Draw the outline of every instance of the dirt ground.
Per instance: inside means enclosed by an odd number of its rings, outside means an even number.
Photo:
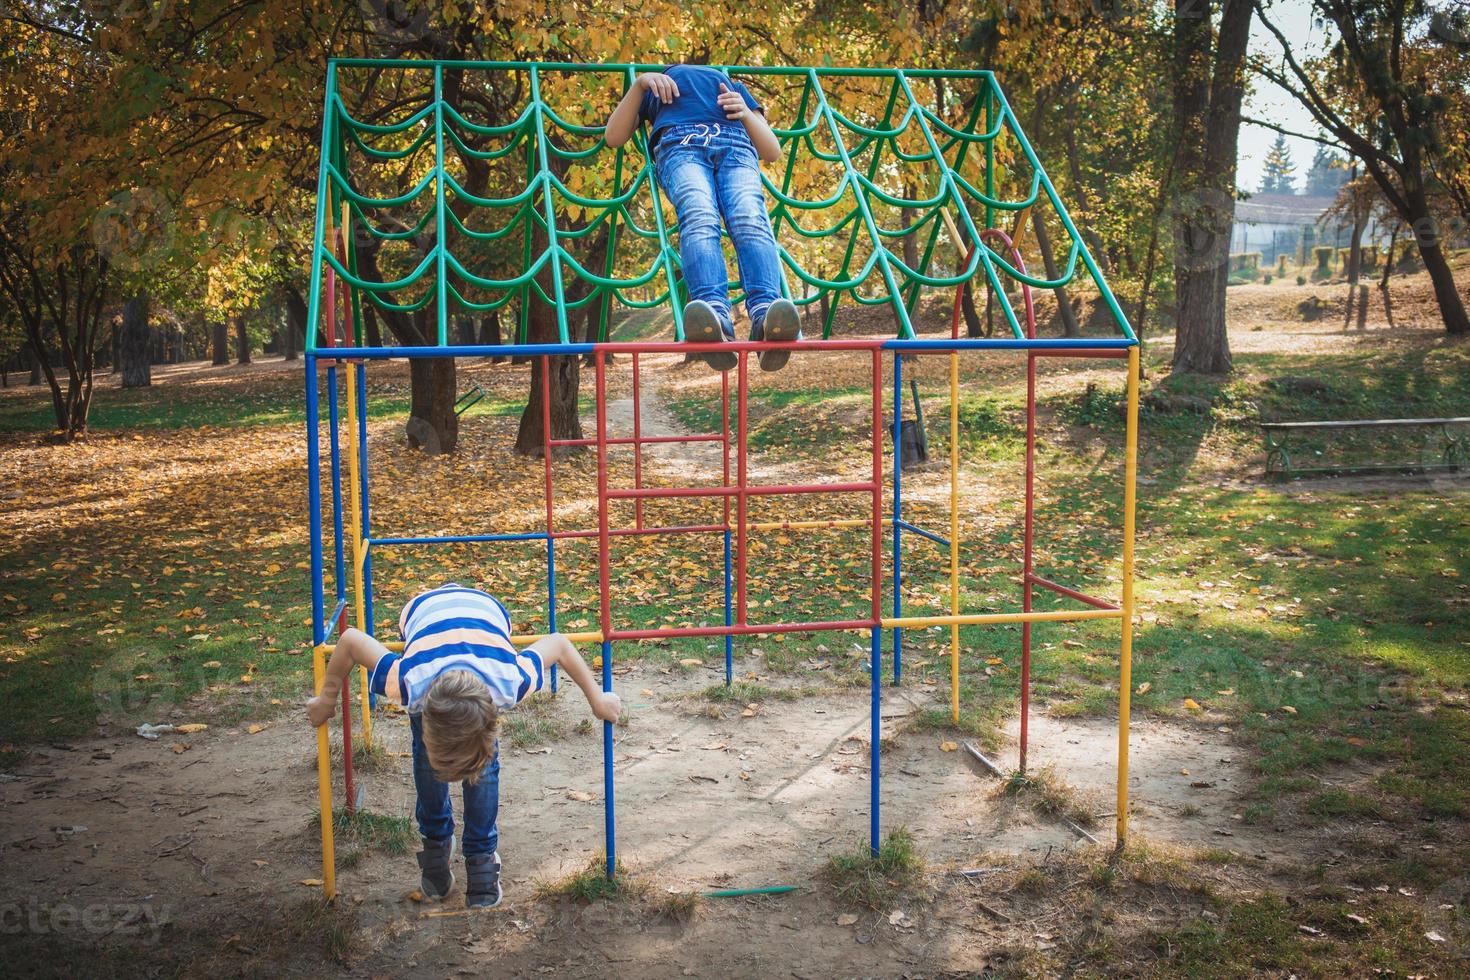
[[[786,896],[707,900],[688,923],[671,922],[637,903],[581,905],[537,896],[537,887],[578,870],[604,845],[600,733],[574,728],[589,712],[576,690],[565,691],[544,709],[574,734],[542,746],[504,748],[500,820],[506,899],[496,911],[467,913],[459,886],[443,906],[420,905],[410,898],[418,880],[412,856],[371,853],[339,873],[340,905],[359,929],[342,971],[353,976],[478,974],[491,961],[507,976],[598,976],[630,970],[637,976],[795,976],[936,974],[977,971],[1029,947],[1045,950],[1070,916],[1063,897],[1041,906],[1005,891],[1005,874],[1092,847],[1065,826],[998,792],[996,782],[959,751],[942,751],[938,735],[904,729],[926,692],[885,688],[882,814],[884,827],[907,826],[927,858],[935,899],[848,923],[819,878],[825,856],[866,841],[871,786],[866,692],[765,701],[749,717],[741,704],[712,705],[698,693],[720,679],[716,670],[641,667],[619,674],[617,684],[631,710],[615,745],[618,850],[628,873],[656,893],[790,884],[799,890]],[[295,711],[262,724],[147,741],[133,734],[43,747],[4,783],[7,869],[0,906],[64,908],[148,909],[135,928],[144,943],[155,930],[161,949],[188,950],[197,936],[216,935],[220,946],[194,946],[184,964],[235,974],[269,965],[290,976],[322,969],[314,949],[261,949],[241,910],[294,909],[319,892],[320,869],[311,734]],[[1239,823],[1244,758],[1214,729],[1147,722],[1134,730],[1133,834],[1156,844],[1228,847],[1242,858],[1226,872],[1243,883],[1269,875],[1284,848],[1272,833]],[[1099,815],[1095,834],[1110,842],[1117,731],[1109,722],[1051,720],[1034,719],[1031,765],[1051,765]],[[386,756],[359,778],[373,813],[412,816],[406,715],[380,713],[376,725]],[[753,654],[737,664],[738,676],[763,670]],[[975,867],[993,869],[972,879],[950,873]],[[182,724],[195,716],[183,706],[171,720]]]

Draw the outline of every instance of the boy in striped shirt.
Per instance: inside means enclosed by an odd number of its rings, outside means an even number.
[[[452,584],[418,595],[400,613],[403,654],[390,653],[380,642],[354,628],[344,631],[327,666],[322,692],[307,703],[308,720],[316,727],[331,719],[344,681],[355,665],[369,669],[373,693],[396,700],[408,709],[412,729],[413,767],[417,795],[416,816],[425,848],[418,855],[424,897],[442,899],[453,886],[452,860],[455,838],[448,783],[464,783],[463,844],[467,875],[466,904],[471,907],[493,908],[501,899],[497,820],[499,764],[497,738],[499,714],[543,688],[550,668],[558,665],[584,693],[596,718],[615,723],[622,705],[616,693],[601,691],[582,657],[565,637],[555,633],[520,651],[512,643],[509,615],[499,600],[483,592]]]

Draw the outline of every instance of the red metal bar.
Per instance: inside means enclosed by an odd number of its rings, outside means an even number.
[[[872,350],[872,478],[870,485],[872,494],[871,573],[871,617],[875,627],[881,619],[882,543],[883,530],[882,469],[883,440],[882,425],[882,353],[880,349]],[[880,665],[876,661],[870,665],[875,677],[880,670]],[[895,447],[896,466],[899,448]]]
[[[709,524],[707,525],[694,525],[630,528],[610,528],[608,532],[610,536],[634,536],[688,533],[723,532],[729,526],[721,524]],[[590,538],[599,536],[602,531],[598,529],[590,529],[568,530],[555,532],[550,536],[556,540],[567,539]]]
[[[548,356],[541,356],[543,391],[542,405],[544,478],[545,488],[546,530],[548,535],[553,534],[554,512],[552,450],[559,442],[552,439],[550,400],[551,383],[550,360]]]
[[[639,354],[635,352],[631,355],[632,365],[633,431],[635,488],[641,488],[641,406]],[[635,528],[643,527],[643,499],[638,497],[635,501]]]
[[[669,443],[718,442],[724,438],[718,434],[699,434],[695,435],[659,436],[636,439],[629,437],[606,439],[606,444],[610,446],[635,445],[640,444],[645,445]],[[591,446],[596,444],[595,438],[584,438],[582,439],[559,439],[550,441],[553,446]]]
[[[612,489],[607,492],[610,499],[621,499],[732,496],[736,497],[830,493],[865,492],[874,490],[875,485],[872,481],[818,484],[764,485],[740,487],[654,487],[639,489]]]
[[[606,396],[605,353],[600,347],[594,352],[595,377],[598,490],[599,584],[599,620],[605,641],[611,632],[610,584],[610,542],[606,428]]]
[[[345,811],[348,816],[355,814],[355,802],[352,733],[352,693],[351,689],[352,673],[344,680],[343,687],[340,693],[342,706],[342,728],[344,771]],[[331,820],[331,814],[322,814],[322,820]]]
[[[623,353],[667,353],[758,352],[763,350],[784,349],[819,352],[824,351],[865,350],[879,349],[887,338],[862,339],[852,338],[825,340],[807,340],[779,343],[760,341],[732,341],[701,343],[685,341],[630,341],[599,343],[596,348],[610,354]]]
[[[730,486],[730,397],[728,372],[721,372],[722,388],[722,486]],[[730,523],[730,501],[728,497],[723,499],[724,508],[724,520],[727,527]]]
[[[748,393],[748,352],[742,351],[738,354],[737,381],[737,423],[736,556],[736,623],[743,625],[747,620],[747,543],[748,503],[747,492],[748,484],[747,457],[748,417],[747,413]]]
[[[1026,423],[1023,570],[1023,612],[1031,612],[1033,607],[1034,559],[1034,483],[1036,436],[1036,358],[1027,357],[1027,404]],[[1021,699],[1018,756],[1018,769],[1025,773],[1029,728],[1029,689],[1032,643],[1032,622],[1022,623],[1021,652]],[[1030,328],[1034,336],[1034,321]]]
[[[1047,579],[1028,572],[1026,576],[1028,584],[1033,584],[1096,608],[1107,610],[1119,610],[1120,606],[1101,599],[1064,586]]]
[[[872,629],[880,624],[874,620],[850,620],[823,622],[802,622],[778,624],[742,624],[701,627],[657,628],[612,631],[603,633],[606,640],[614,641],[707,636],[770,634],[779,633],[797,633],[859,629]]]

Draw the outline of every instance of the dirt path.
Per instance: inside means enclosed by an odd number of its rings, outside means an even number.
[[[584,907],[535,896],[537,885],[582,868],[603,846],[601,735],[576,730],[587,706],[574,691],[543,708],[565,736],[542,745],[504,749],[500,822],[507,898],[500,910],[468,915],[453,895],[442,910],[421,907],[407,897],[417,881],[413,857],[366,853],[354,860],[350,842],[339,843],[341,906],[357,925],[345,973],[372,977],[425,969],[438,976],[494,964],[510,976],[597,976],[633,964],[636,976],[729,975],[819,975],[979,969],[998,951],[1036,943],[1039,928],[979,913],[970,899],[1004,911],[1011,897],[941,873],[992,859],[1019,866],[1085,847],[1068,829],[1008,799],[959,752],[942,752],[937,735],[904,729],[912,713],[933,700],[929,689],[884,691],[883,826],[908,826],[931,864],[934,886],[950,897],[930,907],[915,904],[900,921],[867,914],[848,926],[819,881],[825,857],[866,841],[870,792],[867,693],[834,693],[746,706],[711,703],[699,693],[721,677],[715,669],[632,667],[617,670],[629,715],[614,749],[620,860],[656,897],[662,892],[784,884],[799,886],[791,897],[709,901],[690,924],[668,923],[638,904]],[[293,710],[251,735],[249,726],[149,741],[130,735],[39,748],[22,771],[6,774],[3,836],[7,866],[0,908],[146,909],[173,962],[249,972],[267,961],[284,974],[320,971],[315,949],[261,951],[243,924],[268,913],[297,918],[319,889],[301,882],[319,877],[311,735]],[[1151,721],[1134,737],[1135,832],[1146,840],[1237,849],[1249,863],[1275,850],[1233,822],[1245,776],[1220,735]],[[1036,720],[1033,765],[1052,762],[1083,798],[1109,814],[1115,744],[1111,723]],[[406,717],[380,713],[376,730],[387,751],[380,769],[360,775],[371,812],[412,817]],[[68,941],[113,941],[74,927],[55,930]],[[754,649],[737,670],[756,675],[764,668]],[[1192,791],[1183,769],[1212,786]],[[1112,820],[1104,816],[1096,833],[1107,842]]]

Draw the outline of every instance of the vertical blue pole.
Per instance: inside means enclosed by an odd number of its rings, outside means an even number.
[[[557,632],[556,609],[555,539],[548,534],[547,541],[547,571],[549,626],[549,631],[553,633]],[[553,694],[558,692],[558,668],[554,663],[551,669],[551,689]]]
[[[616,854],[615,805],[613,769],[613,723],[604,721],[603,734],[604,796],[606,872],[608,879],[614,879],[617,865]],[[602,690],[612,691],[612,643],[604,640],[602,644]]]
[[[343,505],[341,482],[341,460],[339,426],[339,403],[337,379],[337,368],[334,361],[326,370],[328,393],[329,419],[329,431],[335,560],[336,596],[339,603],[345,598],[346,588]]]
[[[308,351],[304,356],[308,487],[310,566],[312,600],[313,646],[325,641],[324,622],[323,569],[320,485],[319,414],[318,386],[316,357]]]
[[[894,452],[893,481],[892,545],[893,555],[893,616],[898,619],[902,614],[901,581],[901,483],[902,456],[901,433],[902,407],[902,354],[898,353],[893,359],[894,394],[892,427]],[[893,682],[896,686],[901,682],[902,648],[902,629],[895,627],[893,631]]]
[[[371,541],[370,523],[367,415],[366,360],[355,370],[357,389],[358,418],[357,449],[359,456],[361,533],[365,540]],[[370,543],[365,550],[363,582],[364,604],[364,622],[361,627],[368,635],[375,636],[375,618],[373,604],[372,552]],[[369,691],[369,710],[376,710],[376,694]]]
[[[724,622],[727,627],[732,624],[732,566],[731,533],[728,528],[724,533]],[[727,689],[731,685],[733,668],[733,635],[725,634],[725,677]]]
[[[871,758],[870,841],[871,853],[876,857],[880,848],[880,769],[881,751],[880,740],[881,718],[881,677],[882,631],[880,626],[874,626],[871,632],[871,700],[870,705],[871,719],[870,724]]]

